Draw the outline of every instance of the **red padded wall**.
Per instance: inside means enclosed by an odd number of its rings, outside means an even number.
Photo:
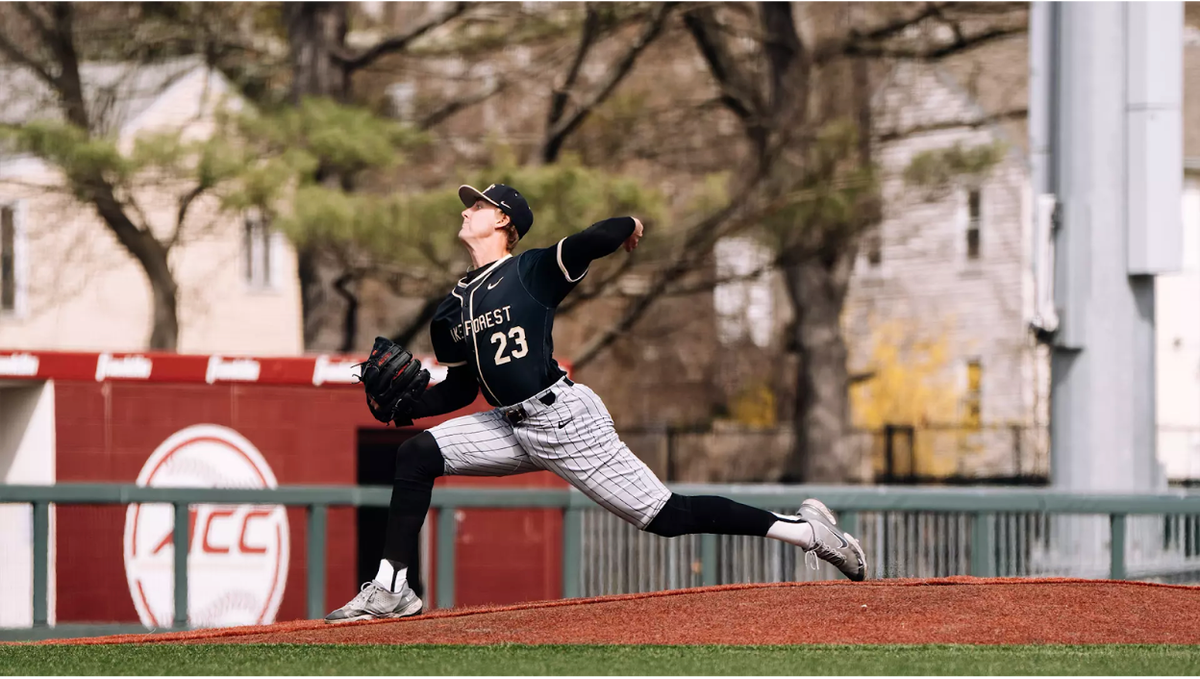
[[[150,454],[170,435],[190,425],[205,423],[228,426],[250,440],[260,450],[281,485],[355,484],[359,431],[381,428],[367,410],[360,390],[346,387],[279,386],[269,385],[55,380],[57,477],[60,482],[134,482]],[[561,518],[558,510],[468,510],[459,515],[457,584],[458,604],[507,603],[560,596]],[[56,544],[57,620],[61,622],[138,621],[125,579],[122,549],[125,507],[59,507],[56,514]],[[358,590],[355,561],[357,536],[354,509],[330,509],[328,528],[326,611],[345,603]],[[290,557],[287,584],[276,620],[305,618],[306,544],[304,511],[289,509]],[[547,472],[498,479],[439,478],[440,486],[484,485],[488,486],[561,487],[567,484]],[[420,424],[430,426],[446,418],[433,418]],[[481,398],[470,410],[487,408]]]

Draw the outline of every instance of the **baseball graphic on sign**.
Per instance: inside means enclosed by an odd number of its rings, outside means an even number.
[[[191,627],[213,627],[273,623],[286,585],[289,551],[288,523],[284,505],[228,505],[196,504],[189,510],[188,593],[188,622]],[[224,426],[204,424],[187,427],[169,437],[149,456],[137,479],[137,486],[164,487],[277,488],[276,478],[258,450],[241,434]],[[151,628],[170,627],[174,618],[174,530],[174,513],[171,505],[145,503],[128,506],[124,534],[124,564],[130,592],[141,622]]]

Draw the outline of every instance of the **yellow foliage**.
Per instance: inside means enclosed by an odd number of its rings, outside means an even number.
[[[766,384],[761,383],[743,389],[735,396],[731,403],[730,412],[731,419],[737,423],[753,427],[768,428],[777,426],[777,404],[776,397],[772,389]]]
[[[954,379],[953,360],[944,334],[932,338],[917,337],[899,321],[872,323],[869,364],[870,378],[853,386],[850,393],[852,418],[856,427],[878,431],[886,425],[911,426],[919,430],[925,423],[945,424],[957,421],[962,397]],[[956,445],[937,445],[945,436],[915,436],[914,461],[918,474],[939,476],[954,473],[959,452]],[[881,468],[883,449],[881,443],[877,448],[877,466]]]

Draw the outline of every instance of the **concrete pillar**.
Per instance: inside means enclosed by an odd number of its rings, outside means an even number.
[[[1035,3],[1031,36],[1031,139],[1034,191],[1056,196],[1054,297],[1058,323],[1052,338],[1051,393],[1051,475],[1054,486],[1063,490],[1149,492],[1166,487],[1156,458],[1155,411],[1154,274],[1178,270],[1181,260],[1183,3],[1080,3]],[[1083,530],[1064,548],[1086,559],[1100,559],[1106,530]]]

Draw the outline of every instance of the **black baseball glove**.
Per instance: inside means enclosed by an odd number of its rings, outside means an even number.
[[[368,360],[358,365],[363,366],[359,378],[364,385],[368,405],[374,417],[382,423],[396,422],[397,426],[411,424],[411,411],[420,399],[430,379],[430,374],[412,354],[399,345],[384,337],[377,337]]]

